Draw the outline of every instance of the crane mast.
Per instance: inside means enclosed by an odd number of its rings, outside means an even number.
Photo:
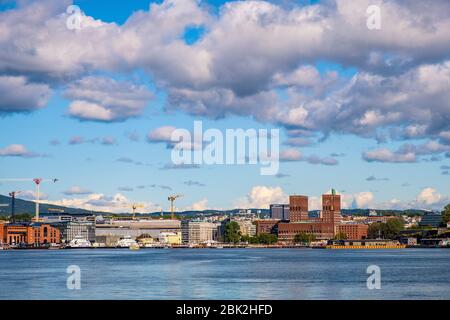
[[[170,202],[171,218],[173,221],[174,217],[174,201],[178,198],[182,197],[182,195],[170,195],[168,198],[168,199]]]

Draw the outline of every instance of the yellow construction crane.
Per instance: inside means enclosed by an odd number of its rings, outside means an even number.
[[[131,206],[133,214],[133,221],[135,218],[136,210],[139,208],[144,208],[144,205],[142,204],[132,204]]]
[[[182,197],[184,195],[170,195],[168,198],[169,202],[170,200],[171,206],[171,218],[173,221],[174,217],[174,201],[178,198]]]

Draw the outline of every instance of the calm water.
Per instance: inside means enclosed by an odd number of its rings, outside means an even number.
[[[138,250],[84,250],[0,251],[0,299],[450,299],[450,249],[361,250],[264,249],[150,249]],[[382,290],[368,290],[366,284],[367,277],[366,268],[374,263],[381,268]],[[70,265],[78,265],[81,269],[81,290],[68,290],[66,286],[66,268]]]

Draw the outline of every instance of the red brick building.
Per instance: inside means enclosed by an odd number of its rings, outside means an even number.
[[[29,246],[37,246],[45,244],[56,243],[60,243],[60,230],[48,224],[38,223],[12,223],[10,224],[5,224],[3,228],[3,232],[2,239],[3,243],[11,244],[19,244],[23,243]]]
[[[276,234],[277,232],[277,226],[280,221],[281,220],[275,219],[266,219],[262,220],[257,220],[255,221],[256,229],[256,235],[259,235],[263,233],[271,233]]]
[[[289,223],[280,222],[278,225],[278,237],[280,241],[287,242],[293,241],[296,234],[303,233],[313,234],[318,239],[332,239],[337,232],[338,225],[341,221],[341,200],[340,195],[337,195],[333,189],[331,194],[322,195],[322,214],[320,218],[309,218],[308,213],[308,196],[290,196],[290,207],[291,219]]]
[[[338,233],[341,233],[346,235],[346,239],[353,239],[355,240],[366,239],[368,235],[368,230],[369,226],[365,224],[348,223],[346,224],[342,224],[338,225]]]
[[[307,196],[297,195],[293,195],[289,197],[290,213],[290,222],[296,222],[308,220],[308,198]]]
[[[0,222],[0,244],[3,244],[4,242],[4,238],[5,224],[4,222]]]
[[[286,242],[292,242],[296,234],[301,233],[313,234],[317,239],[330,239],[334,237],[334,228],[332,224],[327,224],[320,221],[312,222],[302,221],[304,222],[286,223],[279,223],[278,228],[278,235],[279,241]]]

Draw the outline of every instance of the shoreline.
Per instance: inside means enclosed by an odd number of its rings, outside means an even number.
[[[183,246],[157,246],[153,247],[142,247],[138,249],[132,249],[128,247],[74,247],[52,248],[41,247],[29,248],[6,248],[0,249],[0,253],[3,251],[25,251],[48,250],[52,251],[57,250],[96,250],[100,249],[111,250],[115,250],[113,249],[135,251],[153,249],[213,249],[217,250],[228,249],[321,249],[329,251],[344,250],[385,250],[418,249],[450,249],[450,246],[416,246],[388,247],[385,248],[381,247],[366,247],[364,248],[347,246],[349,247],[332,248],[320,247],[298,246],[229,246],[217,247],[197,246],[193,247]]]

